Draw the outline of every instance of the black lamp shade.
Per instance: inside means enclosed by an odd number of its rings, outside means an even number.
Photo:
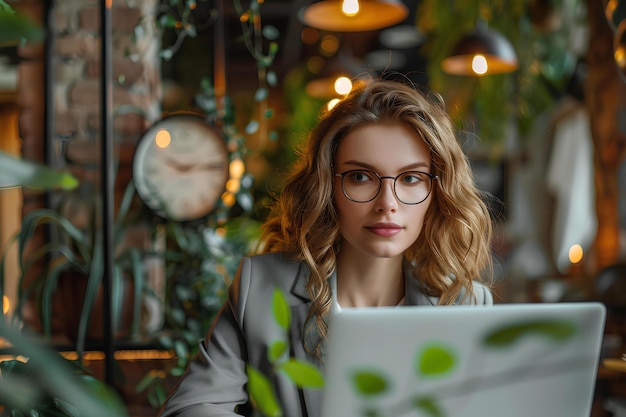
[[[445,72],[457,75],[482,75],[504,73],[515,71],[518,67],[518,60],[514,49],[508,39],[499,32],[486,27],[478,26],[476,30],[462,37],[453,50],[452,54],[447,58],[442,61],[442,67]],[[478,55],[483,55],[486,65],[484,73],[479,73],[472,67],[474,59]]]

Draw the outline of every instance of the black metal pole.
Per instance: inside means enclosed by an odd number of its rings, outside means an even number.
[[[103,275],[102,279],[103,297],[103,348],[105,356],[105,381],[112,386],[114,382],[114,344],[112,328],[111,307],[111,289],[113,265],[113,232],[114,200],[114,178],[112,124],[112,55],[111,28],[111,10],[112,0],[102,0],[100,13],[101,21],[101,166],[102,227],[103,245]]]

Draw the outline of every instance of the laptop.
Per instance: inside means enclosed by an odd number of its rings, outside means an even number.
[[[604,304],[594,302],[543,304],[500,304],[492,306],[469,306],[345,308],[333,315],[330,323],[326,362],[324,369],[326,384],[323,394],[321,415],[325,417],[414,417],[590,417],[606,315]]]

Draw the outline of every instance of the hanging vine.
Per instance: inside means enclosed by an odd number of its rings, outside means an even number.
[[[229,73],[223,68],[216,68],[213,73],[201,78],[193,102],[224,134],[229,152],[231,179],[239,182],[236,186],[228,186],[214,212],[207,218],[187,224],[158,220],[156,232],[166,236],[167,246],[164,255],[166,262],[165,327],[156,340],[161,348],[176,352],[176,364],[167,371],[157,370],[150,371],[136,389],[147,392],[151,404],[158,408],[166,398],[168,376],[179,377],[197,352],[199,342],[206,334],[213,319],[224,299],[228,283],[234,274],[241,258],[248,254],[257,237],[259,223],[250,216],[255,204],[251,190],[254,184],[253,176],[245,170],[245,161],[249,152],[246,142],[253,135],[258,135],[262,145],[267,139],[274,140],[277,133],[270,132],[268,120],[274,115],[269,105],[270,88],[277,85],[277,74],[271,69],[278,50],[278,29],[269,25],[262,25],[261,11],[263,1],[253,0],[244,5],[241,0],[234,0],[232,4],[241,26],[241,40],[256,63],[258,86],[250,98],[255,108],[252,115],[245,121],[243,131],[238,129],[236,105],[225,90],[225,80],[219,79]],[[182,0],[161,0],[161,14],[155,19],[160,29],[174,31],[173,41],[163,46],[160,55],[164,60],[172,60],[181,49],[186,39],[195,38],[199,32],[219,24],[225,17],[220,6],[198,13],[198,2]],[[213,48],[219,49],[225,46],[213,44]]]

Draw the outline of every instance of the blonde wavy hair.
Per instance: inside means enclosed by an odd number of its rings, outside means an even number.
[[[436,94],[425,95],[407,82],[376,79],[357,83],[353,91],[330,110],[326,111],[310,133],[308,139],[298,151],[299,156],[263,227],[262,243],[264,252],[286,252],[308,265],[310,272],[307,288],[312,304],[306,323],[307,331],[314,323],[320,335],[320,343],[315,347],[305,346],[307,351],[319,358],[321,347],[327,336],[326,318],[331,308],[332,295],[328,279],[332,275],[341,241],[337,213],[333,199],[333,189],[336,185],[333,166],[337,149],[342,139],[355,128],[371,123],[388,122],[403,124],[413,130],[425,143],[431,152],[432,173],[440,177],[433,183],[432,200],[427,212],[420,237],[404,254],[406,263],[428,295],[439,297],[440,304],[454,304],[459,297],[472,297],[472,284],[474,280],[482,280],[483,273],[491,264],[490,242],[492,231],[491,219],[482,194],[475,185],[470,165],[457,139],[452,121],[445,110],[443,100]]]

